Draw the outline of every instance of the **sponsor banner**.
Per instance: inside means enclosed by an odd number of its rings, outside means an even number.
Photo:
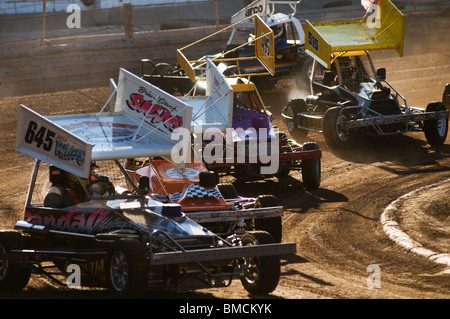
[[[260,19],[255,17],[255,31],[257,39],[255,42],[255,54],[258,60],[264,65],[268,72],[272,75],[275,73],[275,56],[274,39],[274,35],[273,31],[265,22]]]
[[[265,20],[268,12],[266,0],[256,0],[244,8],[242,9],[231,17],[231,23],[233,24],[243,20],[249,17],[254,15],[258,15],[261,19]],[[246,26],[251,27],[251,24]]]
[[[18,124],[16,139],[16,149],[25,154],[45,162],[59,167],[67,171],[86,178],[89,176],[89,172],[91,159],[92,145],[73,135],[64,129],[25,106],[21,105],[19,109]]]
[[[128,117],[134,120],[138,125],[139,134],[145,135],[145,131],[156,134],[170,142],[172,132],[179,128],[190,128],[191,123],[192,109],[191,107],[179,99],[123,69],[120,69],[117,95],[114,110],[115,113],[123,113]],[[142,133],[139,128],[143,128]]]
[[[305,36],[306,34],[305,43],[305,51],[314,58],[326,68],[329,69],[331,66],[331,53],[332,55],[331,47],[322,37],[317,31],[311,23],[307,20],[305,23]]]

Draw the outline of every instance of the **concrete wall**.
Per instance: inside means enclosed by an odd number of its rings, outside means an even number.
[[[125,3],[130,3],[133,5],[150,5],[148,4],[156,5],[179,4],[188,2],[191,3],[209,1],[207,0],[46,0],[46,12],[50,13],[53,12],[66,12],[68,5],[75,4],[79,6],[82,11],[86,11],[98,9],[106,9],[120,7]],[[39,13],[43,13],[43,0],[2,0],[0,3],[0,14],[16,14]]]

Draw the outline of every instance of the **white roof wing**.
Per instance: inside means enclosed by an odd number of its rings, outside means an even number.
[[[21,152],[37,159],[59,167],[67,171],[83,177],[88,177],[91,159],[92,145],[73,135],[44,117],[25,106],[21,105],[19,109],[17,133],[16,136],[16,149]]]
[[[125,70],[121,69],[117,89],[116,102],[111,112],[101,112],[97,114],[76,114],[44,117],[22,106],[19,118],[16,147],[21,152],[85,177],[88,171],[91,160],[107,160],[131,157],[156,156],[170,156],[173,146],[179,141],[171,140],[171,133],[178,128],[190,129],[191,123],[192,107]],[[83,164],[85,167],[77,169],[68,169],[66,160],[53,155],[56,151],[57,139],[72,141],[77,147],[86,150],[86,159]],[[48,137],[53,146],[43,153],[38,151],[44,147],[46,140],[34,142],[29,136],[31,122],[43,123],[34,131],[38,131],[41,126],[52,128],[55,134]],[[31,144],[32,149],[26,144]]]
[[[233,107],[233,90],[223,74],[214,63],[213,63],[208,59],[206,62],[206,79],[205,83],[206,87],[206,92],[205,96],[188,96],[180,97],[181,100],[185,102],[193,108],[192,114],[191,131],[204,131],[207,129],[212,127],[224,130],[228,127],[231,127]]]

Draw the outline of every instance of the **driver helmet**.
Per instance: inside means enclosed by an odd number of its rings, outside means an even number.
[[[272,27],[271,27],[274,33],[274,38],[276,38],[280,37],[283,33],[283,29],[284,29],[282,24],[277,24],[279,25],[276,25]]]
[[[115,194],[115,190],[114,186],[110,181],[108,176],[98,176],[97,178],[88,185],[88,190],[91,197],[105,197],[114,196]]]

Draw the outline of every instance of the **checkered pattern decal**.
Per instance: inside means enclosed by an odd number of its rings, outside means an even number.
[[[178,202],[182,200],[182,199],[186,197],[195,198],[201,198],[205,197],[214,196],[218,198],[221,198],[222,196],[219,190],[215,188],[213,189],[205,189],[204,187],[197,185],[191,185],[183,190],[182,192],[179,192],[169,195],[170,199],[174,202]]]

